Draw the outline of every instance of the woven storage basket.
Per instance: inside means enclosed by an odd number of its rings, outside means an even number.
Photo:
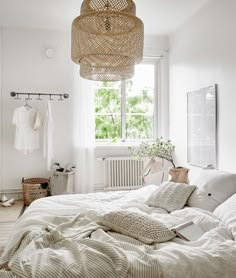
[[[50,177],[49,179],[45,178],[34,178],[26,179],[22,178],[22,187],[23,191],[24,203],[26,205],[30,205],[34,200],[45,197],[49,196],[50,190]],[[45,184],[43,183],[48,183],[48,185],[46,189],[42,188],[42,184]]]

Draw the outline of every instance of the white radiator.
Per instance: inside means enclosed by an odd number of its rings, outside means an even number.
[[[139,188],[143,186],[142,175],[143,168],[145,163],[141,160],[136,160],[129,157],[111,157],[109,158],[105,158],[105,190],[126,190],[135,189]]]

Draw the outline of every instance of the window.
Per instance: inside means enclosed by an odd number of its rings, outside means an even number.
[[[93,87],[95,95],[95,112],[96,130],[95,135],[97,141],[114,142],[127,142],[141,140],[146,140],[155,138],[157,134],[157,64],[157,60],[149,59],[135,67],[135,74],[132,79],[115,82],[94,82]]]

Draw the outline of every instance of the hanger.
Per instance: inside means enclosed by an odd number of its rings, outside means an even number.
[[[25,98],[25,105],[24,106],[26,110],[29,110],[33,108],[28,104],[28,101],[31,99],[29,98]]]

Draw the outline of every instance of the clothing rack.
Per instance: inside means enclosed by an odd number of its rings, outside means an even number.
[[[19,96],[21,95],[25,95],[29,96],[25,99],[30,100],[31,100],[33,99],[29,97],[32,96],[37,96],[39,97],[35,99],[38,100],[44,100],[40,97],[43,96],[49,96],[49,99],[52,100],[54,99],[51,97],[58,96],[59,96],[59,101],[64,101],[62,100],[67,99],[69,98],[69,94],[64,93],[60,94],[50,93],[32,93],[16,92],[12,92],[11,91],[10,96],[13,97],[18,100],[20,99]]]

